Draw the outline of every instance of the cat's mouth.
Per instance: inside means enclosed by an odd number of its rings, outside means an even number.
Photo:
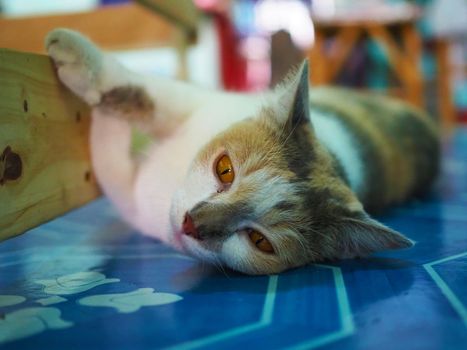
[[[190,226],[190,219],[187,219],[185,214],[183,221],[180,225],[178,230],[175,230],[174,237],[174,242],[179,249],[186,254],[198,259],[204,260],[212,263],[214,262],[218,262],[219,258],[215,252],[207,247],[205,243],[195,228]]]
[[[207,261],[212,263],[218,261],[217,254],[200,243],[200,241],[192,237],[187,235],[180,230],[176,235],[176,239],[181,249],[184,253],[196,258]]]
[[[180,229],[180,231],[176,230],[174,233],[174,236],[173,243],[177,249],[182,251],[185,252],[186,250],[182,237],[183,234]]]

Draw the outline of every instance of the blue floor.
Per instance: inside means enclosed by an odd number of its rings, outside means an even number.
[[[343,261],[338,263],[305,267],[275,276],[251,277],[214,268],[181,255],[131,230],[122,223],[106,200],[101,199],[0,245],[0,349],[154,349],[164,348],[189,349],[314,349],[424,349],[467,349],[467,128],[458,131],[445,148],[444,172],[435,194],[427,201],[409,204],[388,213],[379,219],[418,242],[414,249],[381,253],[367,259]]]

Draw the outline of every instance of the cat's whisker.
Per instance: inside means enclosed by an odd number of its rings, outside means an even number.
[[[227,273],[224,267],[222,261],[218,258],[220,257],[215,256],[214,259],[214,264],[218,270],[224,274],[227,278],[230,278]]]

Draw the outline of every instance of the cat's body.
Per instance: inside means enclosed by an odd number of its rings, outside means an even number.
[[[306,67],[275,91],[256,96],[202,90],[187,84],[164,79],[142,77],[127,71],[78,34],[64,30],[56,30],[47,37],[48,52],[56,63],[61,80],[93,107],[91,142],[94,170],[105,193],[112,200],[126,220],[142,232],[204,259],[220,262],[246,273],[271,273],[323,259],[359,256],[378,250],[411,246],[409,240],[369,218],[363,208],[378,210],[422,192],[430,185],[437,173],[439,150],[435,127],[421,112],[400,102],[380,97],[369,97],[346,90],[323,88],[312,90],[309,97]],[[130,154],[132,128],[135,124],[154,135],[156,140],[147,151],[145,159],[136,162]]]

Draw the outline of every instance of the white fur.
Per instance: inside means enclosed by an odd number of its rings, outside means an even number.
[[[187,121],[185,125],[170,137],[157,144],[148,153],[148,158],[140,169],[135,185],[135,199],[138,210],[138,218],[134,224],[142,231],[150,235],[156,236],[166,242],[174,242],[172,235],[180,232],[184,214],[196,204],[217,191],[217,182],[211,168],[193,168],[192,160],[201,148],[211,139],[220,132],[226,129],[235,122],[247,117],[256,111],[258,107],[248,102],[248,96],[243,101],[239,96],[224,97],[221,101],[213,101],[209,107],[195,111]]]
[[[317,137],[322,144],[335,155],[343,167],[350,183],[350,187],[357,195],[361,193],[362,187],[364,183],[364,165],[355,140],[340,120],[336,116],[316,110],[312,110],[310,115],[315,131]]]
[[[118,208],[124,218],[142,232],[211,261],[224,261],[230,266],[246,272],[249,268],[245,261],[251,261],[253,248],[243,235],[232,235],[223,245],[219,254],[206,250],[192,238],[182,234],[182,223],[185,213],[198,203],[216,193],[218,185],[212,166],[191,163],[199,151],[218,133],[230,127],[234,123],[255,115],[263,103],[263,99],[275,96],[271,95],[261,97],[208,91],[183,83],[165,79],[143,77],[127,71],[119,63],[104,55],[87,39],[74,32],[66,30],[55,30],[49,34],[46,40],[48,52],[57,65],[60,78],[69,88],[92,105],[98,104],[103,94],[115,87],[134,85],[146,90],[155,105],[151,128],[158,140],[147,152],[147,158],[141,164],[136,164],[129,154],[132,127],[129,122],[120,116],[94,108],[93,113],[91,140],[93,166],[102,189]],[[354,141],[342,124],[332,116],[312,112],[312,120],[319,140],[334,153],[342,164],[353,189],[358,192],[363,182],[363,166]],[[267,208],[291,194],[288,185],[275,178],[268,179],[260,171],[254,176],[263,176],[265,181],[274,182],[275,192],[270,194]],[[259,199],[258,209],[266,211],[267,207],[261,208],[262,204]],[[218,154],[213,154],[212,163]]]
[[[232,235],[223,243],[221,253],[222,259],[224,263],[233,268],[237,266],[247,266],[251,258],[252,250],[251,243],[248,242],[245,235],[238,235]]]

